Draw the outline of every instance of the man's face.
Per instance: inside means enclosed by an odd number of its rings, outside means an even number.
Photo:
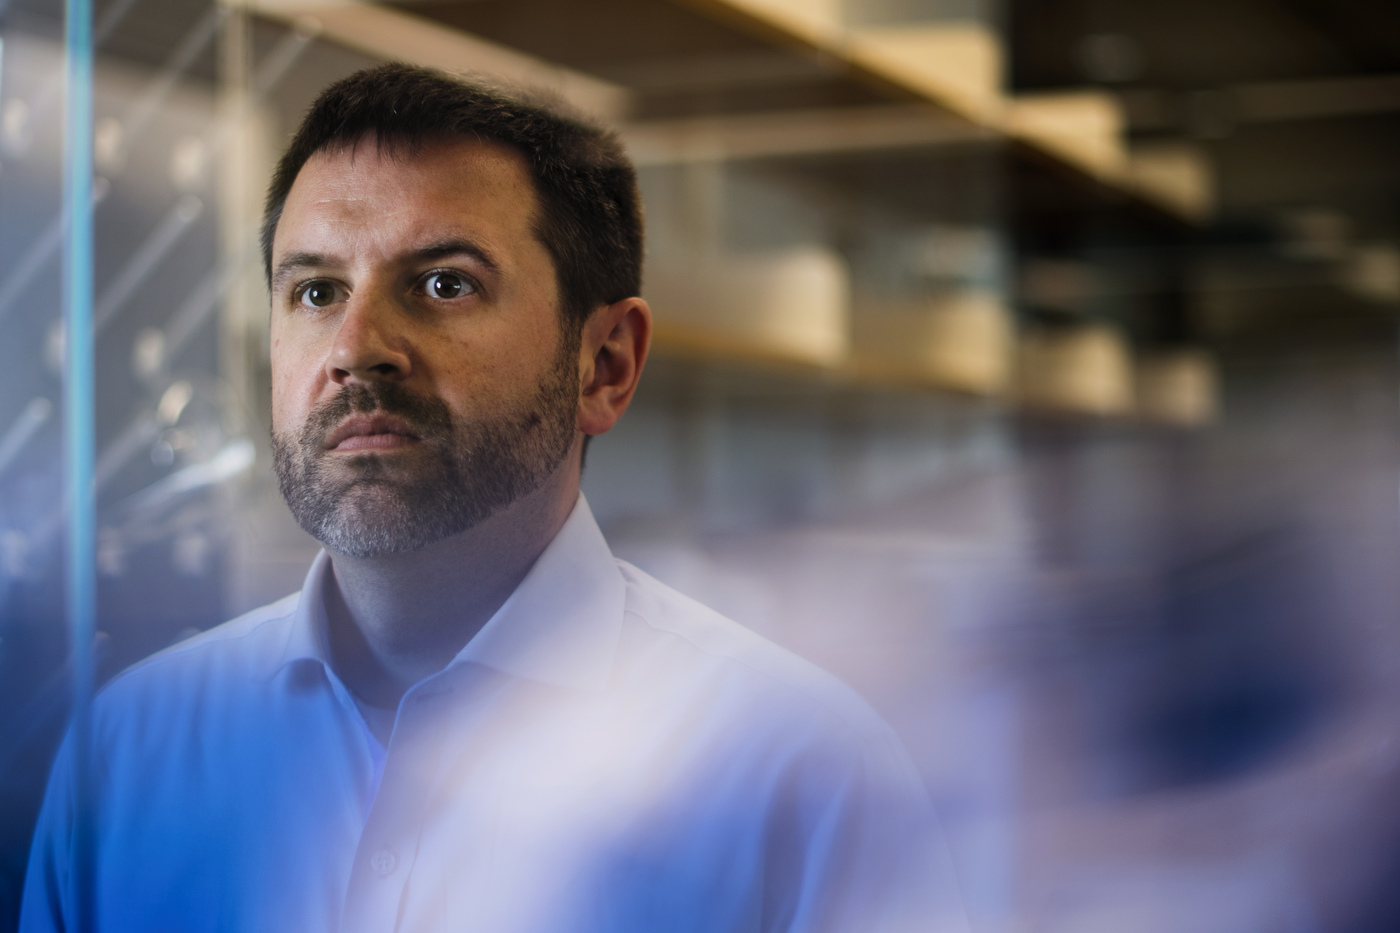
[[[411,551],[467,529],[544,483],[566,458],[578,435],[579,361],[577,333],[562,327],[553,261],[531,230],[538,201],[520,155],[493,144],[464,139],[431,143],[418,152],[381,150],[370,139],[351,151],[318,152],[302,168],[288,196],[274,239],[271,334],[273,439],[277,471],[284,496],[301,525],[334,551],[364,557]]]

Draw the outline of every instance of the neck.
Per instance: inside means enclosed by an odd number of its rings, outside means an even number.
[[[544,485],[469,530],[410,553],[356,559],[332,552],[333,579],[325,592],[332,663],[338,675],[358,698],[373,706],[393,709],[410,686],[443,669],[505,602],[567,519],[578,497],[577,458],[569,458]]]

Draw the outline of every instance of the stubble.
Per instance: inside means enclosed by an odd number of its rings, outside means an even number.
[[[532,399],[513,410],[469,418],[455,417],[442,399],[421,394],[394,382],[352,383],[311,413],[299,432],[273,432],[274,463],[283,496],[301,527],[332,551],[361,558],[411,552],[474,527],[498,511],[538,489],[567,456],[577,429],[577,338],[566,333],[551,368]],[[326,438],[345,419],[355,413],[382,413],[404,421],[420,442],[401,454],[332,455],[325,447]]]

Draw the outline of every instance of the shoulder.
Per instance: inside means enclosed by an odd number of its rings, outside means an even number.
[[[671,663],[661,659],[656,667],[672,675],[678,687],[702,680],[722,685],[725,693],[785,729],[801,723],[828,732],[838,732],[859,743],[898,744],[891,729],[863,697],[835,676],[659,581],[620,559],[618,565],[627,586],[627,629],[643,631],[633,637],[651,657],[668,656]]]
[[[271,674],[285,649],[291,625],[300,597],[298,592],[177,643],[129,667],[105,686],[97,698],[97,714],[159,695],[165,700],[178,700],[185,694],[215,691],[232,681],[243,681]]]

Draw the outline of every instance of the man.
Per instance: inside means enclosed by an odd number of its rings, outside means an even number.
[[[578,487],[585,438],[609,431],[628,406],[648,351],[651,312],[638,296],[642,219],[633,171],[612,136],[544,108],[428,71],[388,64],[332,85],[312,108],[273,178],[263,238],[271,295],[273,441],[277,473],[292,513],[325,546],[298,593],[159,654],[116,678],[95,703],[93,737],[93,912],[98,930],[867,931],[942,929],[956,914],[921,783],[891,731],[842,684],[611,557]],[[21,926],[26,931],[69,929],[79,908],[72,878],[76,782],[71,748],[57,762],[32,851]]]

